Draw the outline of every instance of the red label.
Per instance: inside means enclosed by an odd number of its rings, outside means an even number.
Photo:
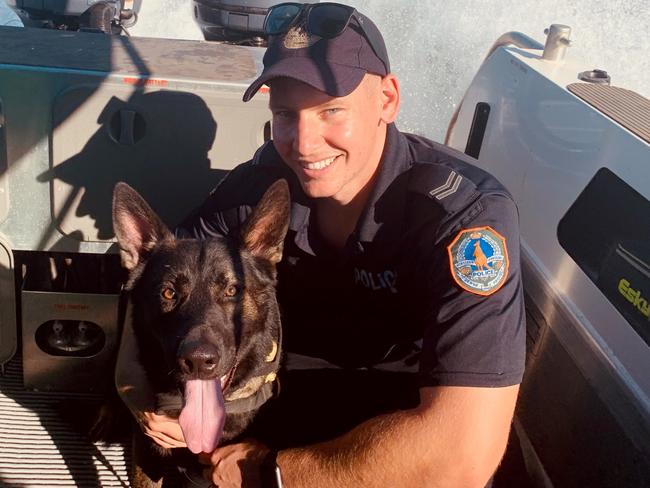
[[[167,86],[169,81],[161,79],[147,79],[132,77],[124,77],[123,80],[124,83],[133,85],[142,86]]]

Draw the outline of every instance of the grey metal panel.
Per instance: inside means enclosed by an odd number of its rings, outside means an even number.
[[[70,74],[18,69],[14,67],[0,65],[0,93],[3,97],[4,105],[8,169],[4,175],[10,204],[8,215],[5,221],[0,224],[0,233],[10,239],[13,250],[22,249],[32,250],[56,247],[61,250],[77,251],[79,246],[69,245],[56,230],[52,222],[49,181],[39,176],[48,173],[50,162],[51,105],[56,94],[72,83],[79,83],[81,79],[92,80],[99,86],[103,78]],[[88,249],[89,252],[105,252],[105,249]]]
[[[119,295],[104,294],[61,293],[33,291],[22,291],[22,339],[24,384],[26,388],[44,391],[71,391],[82,392],[101,391],[107,386],[106,373],[113,367],[116,350],[119,341],[118,320],[118,307]],[[37,329],[43,324],[54,319],[78,321],[88,321],[98,325],[105,332],[105,342],[103,348],[94,355],[89,357],[57,356],[49,354],[39,347],[35,338]]]
[[[51,181],[54,219],[60,232],[79,240],[93,241],[112,239],[111,204],[112,190],[116,182],[125,181],[137,189],[171,228],[177,224],[201,203],[227,170],[248,159],[262,142],[264,125],[269,116],[266,109],[255,105],[243,105],[238,93],[198,90],[192,92],[149,89],[134,93],[123,85],[106,83],[98,90],[91,86],[73,86],[56,97],[53,108],[52,171],[41,177]]]
[[[517,410],[517,416],[545,469],[555,486],[583,486],[598,487],[643,486],[650,477],[650,421],[628,387],[623,384],[604,354],[579,332],[580,325],[562,300],[550,287],[536,268],[530,253],[522,252],[522,265],[532,339],[536,339],[529,352],[526,374],[522,383]]]
[[[257,75],[259,51],[255,52],[252,48],[197,41],[141,38],[117,36],[100,36],[92,33],[61,31],[46,29],[18,29],[0,26],[0,64],[6,64],[65,70],[141,75],[171,79],[187,79],[208,81],[214,83],[248,83]]]
[[[132,52],[132,72],[65,70],[34,66],[44,56],[20,44],[14,46],[20,53],[15,55],[1,43],[6,31],[0,31],[0,96],[3,102],[8,170],[3,175],[10,204],[6,221],[0,221],[0,234],[10,240],[14,250],[46,250],[99,253],[108,252],[112,245],[109,214],[111,185],[121,173],[112,169],[134,160],[141,164],[159,164],[148,157],[167,159],[167,166],[177,170],[142,173],[133,180],[136,187],[142,186],[156,208],[174,225],[188,209],[203,199],[223,171],[250,158],[263,141],[264,125],[270,119],[267,94],[261,93],[245,105],[240,99],[249,81],[237,78],[245,71],[236,66],[226,67],[227,60],[206,59],[201,46],[180,56],[177,65],[200,66],[201,79],[142,78],[134,65],[146,73],[149,59],[158,59],[159,47],[149,48],[157,42],[173,42],[158,39]],[[106,130],[116,110],[141,111],[158,119],[149,126],[180,128],[184,141],[174,131],[164,134],[158,145],[144,140],[130,147],[114,143]],[[256,70],[260,70],[262,49],[238,48],[225,54],[242,53]],[[99,65],[111,68],[112,44],[103,44],[93,53]],[[216,124],[215,141],[198,140],[204,135]],[[36,30],[22,30],[28,40],[43,35]],[[10,57],[23,65],[1,64]],[[222,50],[209,48],[213,57],[221,55]],[[187,171],[192,164],[201,166],[200,171]],[[82,56],[80,66],[88,68]],[[188,46],[185,41],[177,41],[180,46]],[[154,98],[170,104],[154,103]],[[99,160],[91,159],[98,151]],[[79,41],[79,33],[72,37]]]
[[[12,358],[16,351],[17,345],[17,331],[15,297],[14,270],[13,257],[9,246],[0,236],[0,367]]]
[[[5,120],[2,97],[0,95],[0,223],[6,219],[8,211],[8,197],[6,172],[8,167],[7,158],[7,144],[5,130]]]

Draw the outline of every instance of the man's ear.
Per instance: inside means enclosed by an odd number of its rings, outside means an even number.
[[[266,191],[252,213],[246,221],[242,229],[241,235],[242,241],[247,250],[254,256],[265,259],[275,264],[281,260],[284,240],[289,226],[290,214],[290,196],[287,182],[282,179],[272,184]]]
[[[130,271],[146,258],[156,244],[166,239],[173,239],[171,232],[143,198],[135,190],[125,183],[120,182],[115,185],[113,196],[113,228],[119,244],[122,266]]]
[[[388,74],[381,79],[381,101],[382,105],[381,110],[381,119],[384,123],[389,124],[395,121],[398,115],[400,106],[400,89],[398,79],[392,74]]]

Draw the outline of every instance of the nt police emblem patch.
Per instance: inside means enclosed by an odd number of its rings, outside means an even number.
[[[458,285],[469,292],[487,296],[497,291],[503,284],[508,274],[509,263],[505,238],[490,227],[479,227],[461,230],[454,240],[448,247],[451,274]]]

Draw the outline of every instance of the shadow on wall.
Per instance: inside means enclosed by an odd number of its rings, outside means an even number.
[[[204,101],[194,94],[183,92],[159,91],[149,93],[135,92],[127,102],[114,97],[107,103],[97,121],[101,125],[77,154],[61,162],[53,161],[53,168],[38,176],[39,181],[49,181],[53,183],[54,212],[57,226],[65,234],[72,235],[82,229],[85,239],[105,240],[113,238],[111,214],[112,190],[118,181],[126,182],[138,191],[172,229],[193,209],[201,203],[226,172],[211,169],[208,153],[215,139],[217,125]],[[84,215],[94,219],[96,231],[82,228]]]

